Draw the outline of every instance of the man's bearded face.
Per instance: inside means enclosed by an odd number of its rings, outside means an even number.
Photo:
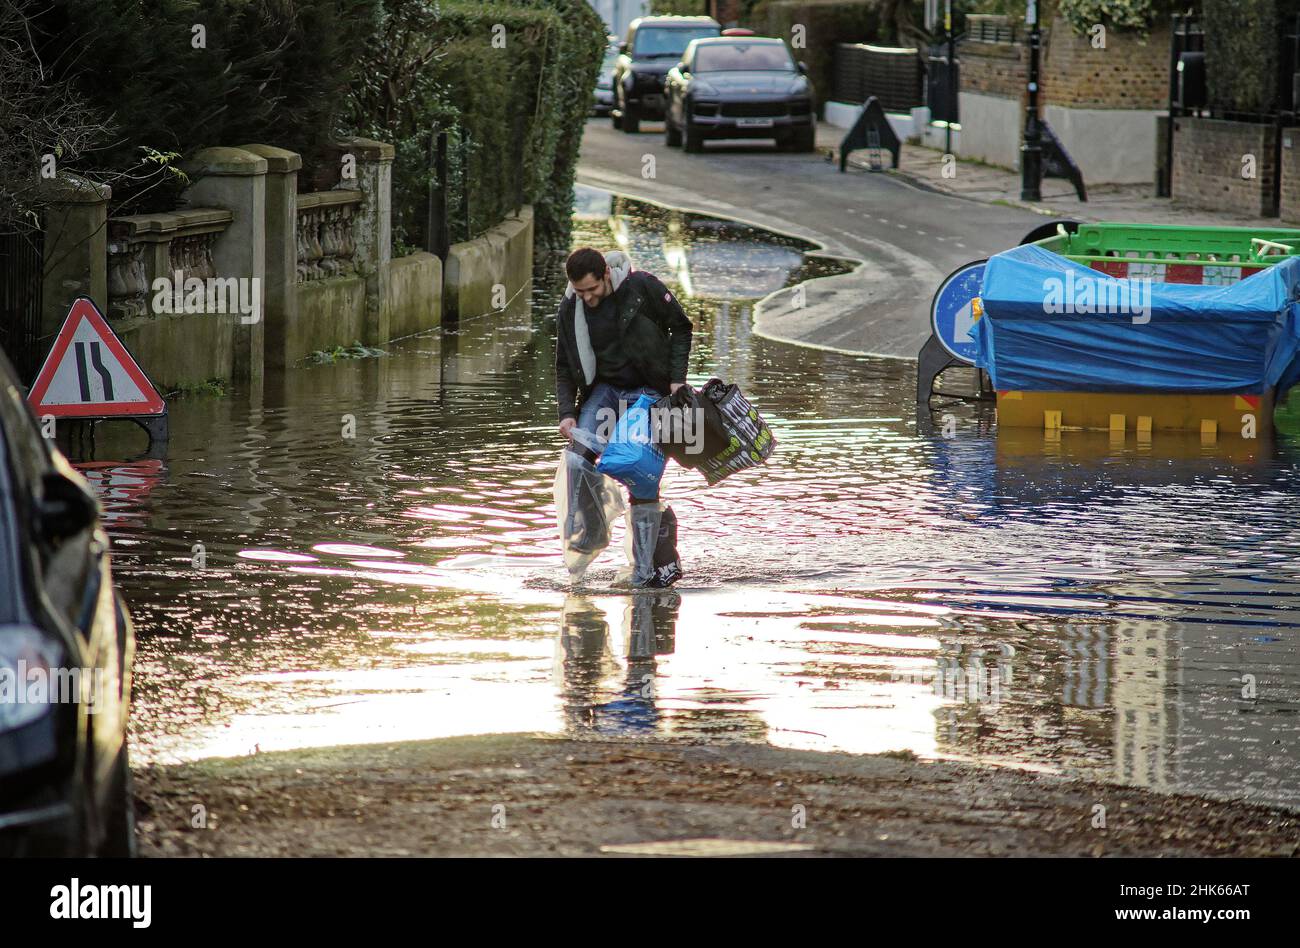
[[[611,293],[610,278],[610,272],[608,266],[600,277],[589,273],[573,284],[576,292],[587,309],[594,309]]]

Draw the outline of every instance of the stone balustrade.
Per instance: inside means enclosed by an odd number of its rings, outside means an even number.
[[[108,315],[112,318],[126,318],[150,315],[154,281],[161,277],[178,282],[182,288],[189,277],[205,279],[218,275],[213,259],[213,249],[218,238],[231,223],[233,216],[230,211],[217,208],[194,208],[165,213],[116,217],[108,219]]]
[[[206,148],[187,158],[182,167],[190,181],[175,211],[108,218],[111,190],[66,174],[45,186],[46,256],[40,333],[52,340],[75,298],[87,295],[103,307],[114,329],[152,380],[166,390],[216,378],[231,379],[253,394],[260,391],[265,369],[282,370],[300,364],[315,351],[360,341],[375,347],[437,327],[444,319],[474,318],[501,312],[497,287],[505,286],[507,300],[517,299],[531,281],[532,215],[527,206],[480,238],[449,248],[446,261],[424,251],[392,259],[392,145],[364,139],[333,142],[327,163],[349,171],[328,191],[298,193],[299,154],[262,143]],[[201,281],[204,293],[191,297],[191,282]],[[160,295],[163,277],[174,296]]]
[[[354,223],[364,196],[360,190],[341,190],[299,194],[297,198],[297,219],[296,234],[297,254],[296,279],[298,284],[356,273],[356,243]]]

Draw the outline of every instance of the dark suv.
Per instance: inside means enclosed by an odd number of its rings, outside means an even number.
[[[721,28],[717,21],[708,16],[651,16],[634,19],[629,26],[626,41],[620,45],[620,53],[614,71],[614,107],[611,114],[614,127],[629,133],[638,133],[640,120],[660,121],[664,115],[664,82],[668,71],[677,64],[688,45],[694,39],[719,36]]]

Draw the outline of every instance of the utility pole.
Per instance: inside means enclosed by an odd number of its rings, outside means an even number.
[[[1041,131],[1038,107],[1040,48],[1041,39],[1038,20],[1037,0],[1027,0],[1026,24],[1029,28],[1029,46],[1030,54],[1027,85],[1028,101],[1024,138],[1021,150],[1022,184],[1021,201],[1041,201],[1042,160]]]

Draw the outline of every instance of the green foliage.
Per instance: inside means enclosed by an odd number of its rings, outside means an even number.
[[[224,397],[227,393],[227,379],[215,377],[202,382],[186,383],[181,384],[165,396],[169,399],[183,397]]]
[[[367,37],[378,0],[67,0],[47,7],[36,20],[45,39],[43,59],[59,75],[70,77],[83,97],[105,115],[113,133],[111,143],[84,164],[87,171],[138,167],[140,148],[189,155],[206,146],[265,142],[300,151],[309,167],[336,133],[338,112],[346,96],[361,38]],[[184,181],[169,176],[162,187],[115,186],[115,211],[170,209]]]
[[[1272,110],[1276,102],[1279,43],[1283,22],[1300,11],[1300,0],[1203,0],[1203,24],[1205,35],[1207,92],[1210,105],[1217,109],[1247,112],[1266,112]]]
[[[350,348],[337,345],[327,350],[316,350],[309,356],[303,361],[310,364],[332,364],[338,361],[380,357],[388,355],[383,349],[368,347],[357,341]]]
[[[1099,24],[1119,32],[1147,33],[1156,21],[1167,21],[1172,13],[1186,11],[1194,5],[1186,0],[1059,0],[1058,11],[1075,33],[1085,34],[1094,25]]]
[[[337,179],[337,153],[329,144],[342,137],[365,136],[394,144],[394,246],[421,246],[431,167],[428,148],[435,129],[447,129],[452,139],[448,185],[453,241],[477,236],[522,204],[533,203],[539,245],[566,242],[578,148],[605,42],[604,24],[584,0],[192,0],[61,0],[42,11],[43,61],[69,80],[99,115],[110,116],[111,144],[65,170],[141,168],[145,173],[114,185],[114,213],[171,209],[186,182],[157,156],[188,156],[206,146],[263,143],[298,151],[303,157],[300,190],[328,189]]]
[[[650,0],[649,8],[651,15],[709,15],[708,0]]]
[[[518,0],[482,3],[471,0],[385,0],[379,28],[368,46],[362,80],[351,97],[353,124],[362,135],[394,143],[394,239],[400,245],[422,246],[427,192],[432,175],[429,157],[432,134],[440,128],[449,132],[448,191],[452,241],[464,240],[482,233],[524,204],[533,204],[538,245],[567,244],[577,151],[604,48],[604,24],[583,0]]]

